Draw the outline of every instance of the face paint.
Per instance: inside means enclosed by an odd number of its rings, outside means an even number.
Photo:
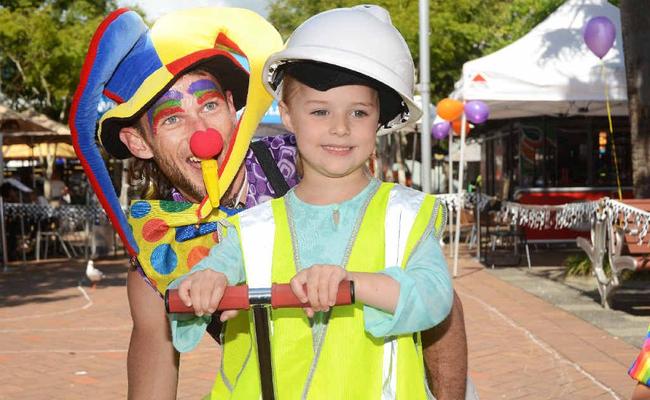
[[[224,100],[220,87],[216,85],[216,83],[211,80],[206,79],[202,79],[194,82],[189,86],[188,91],[191,94],[197,99],[198,104],[202,105],[204,103],[210,100],[217,99]]]
[[[192,153],[190,146],[191,137],[196,131],[213,129],[219,132],[225,145],[225,151],[220,152],[226,157],[229,143],[236,131],[236,112],[229,92],[223,93],[224,100],[211,100],[200,106],[198,99],[193,93],[198,91],[196,85],[190,93],[191,84],[204,80],[214,81],[214,85],[208,85],[208,89],[220,88],[219,84],[210,74],[203,72],[192,72],[181,76],[151,107],[156,113],[146,113],[141,120],[146,131],[144,136],[148,138],[154,157],[153,157],[161,172],[188,200],[199,202],[204,198],[206,191],[202,169]],[[163,112],[163,106],[173,102],[180,112],[167,116],[163,119],[158,115]],[[156,135],[150,123],[149,117],[156,120]]]
[[[162,121],[175,113],[182,112],[183,110],[181,102],[183,95],[181,92],[171,89],[161,97],[148,112],[149,121],[153,130],[154,136],[157,132],[157,127],[160,121]]]

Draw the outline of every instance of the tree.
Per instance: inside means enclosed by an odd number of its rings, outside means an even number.
[[[83,0],[54,0],[44,1],[14,0],[0,2],[0,91],[9,105],[16,109],[33,108],[57,120],[65,122],[75,88],[78,83],[80,70],[92,35],[103,18],[117,7],[115,1]]]
[[[628,102],[630,122],[630,131],[632,147],[632,162],[634,195],[638,198],[645,198],[650,197],[650,168],[648,164],[650,157],[650,80],[650,48],[647,44],[650,40],[650,3],[645,0],[620,0],[623,41],[627,80]]]
[[[430,39],[431,89],[433,101],[447,96],[453,89],[454,82],[459,78],[463,63],[499,49],[522,36],[552,12],[564,0],[514,0],[506,2],[494,1],[457,0],[452,2],[447,0],[430,0]],[[285,38],[301,23],[309,17],[319,12],[336,7],[347,7],[359,4],[358,0],[276,0],[271,4],[269,19]],[[404,37],[418,66],[418,41],[418,0],[379,0],[374,2],[390,11],[393,22]]]

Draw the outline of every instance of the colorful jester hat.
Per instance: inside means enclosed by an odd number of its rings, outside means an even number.
[[[106,151],[117,158],[127,158],[132,155],[119,139],[119,132],[122,127],[131,126],[156,99],[173,85],[175,79],[185,72],[198,66],[212,73],[220,82],[224,89],[232,92],[235,107],[239,110],[243,108],[224,161],[219,167],[212,158],[201,162],[208,196],[199,207],[191,207],[193,215],[185,215],[182,219],[187,224],[221,217],[214,207],[218,204],[224,189],[229,187],[242,163],[257,125],[273,99],[262,85],[262,69],[267,56],[283,47],[280,35],[267,21],[253,12],[245,9],[212,7],[179,11],[162,17],[149,30],[138,14],[127,9],[119,9],[112,13],[100,24],[91,41],[71,109],[70,124],[74,147],[84,169],[100,201],[130,254],[137,255],[139,250],[115,191],[96,142],[96,136]],[[104,95],[118,104],[98,120],[98,107]],[[245,57],[249,65],[249,72],[238,62],[234,54]]]

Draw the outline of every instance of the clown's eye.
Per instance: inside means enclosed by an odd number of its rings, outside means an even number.
[[[205,111],[213,111],[217,109],[218,107],[218,103],[215,101],[210,101],[212,102],[207,102],[203,107]]]
[[[362,110],[354,110],[352,113],[353,116],[358,118],[362,118],[367,116],[369,115],[366,111]]]
[[[327,110],[319,109],[320,110],[315,110],[311,112],[311,115],[320,116],[324,116],[328,115],[328,111]]]
[[[179,117],[174,115],[167,118],[163,121],[163,125],[169,125],[177,123],[179,121]]]

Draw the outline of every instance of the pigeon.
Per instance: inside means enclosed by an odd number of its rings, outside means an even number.
[[[96,286],[96,285],[104,276],[103,272],[98,269],[94,267],[94,262],[93,260],[89,260],[87,264],[86,271],[86,276],[92,284],[92,286],[93,290]]]

